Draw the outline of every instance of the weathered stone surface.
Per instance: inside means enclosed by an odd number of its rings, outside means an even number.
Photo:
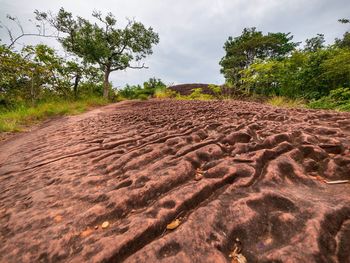
[[[350,184],[328,185],[323,180],[350,180],[350,114],[334,112],[281,109],[255,103],[234,101],[159,101],[125,102],[112,105],[77,116],[56,120],[27,134],[16,136],[0,144],[0,262],[230,262],[229,256],[237,239],[242,243],[241,252],[249,262],[350,262]],[[180,224],[170,231],[166,227],[177,218]],[[100,227],[108,220],[108,228]]]

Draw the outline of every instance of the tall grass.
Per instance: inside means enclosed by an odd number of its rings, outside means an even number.
[[[303,99],[292,99],[280,96],[275,96],[267,100],[267,104],[269,104],[273,106],[275,106],[287,108],[302,108],[306,107],[306,103],[305,102]]]
[[[52,101],[42,102],[35,106],[20,106],[8,111],[0,111],[0,132],[16,132],[21,131],[25,127],[54,116],[71,115],[77,114],[81,113],[85,111],[90,107],[104,105],[108,103],[107,101],[100,97],[90,97],[74,101],[61,100],[59,101]]]

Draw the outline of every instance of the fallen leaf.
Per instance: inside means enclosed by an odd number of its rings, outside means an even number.
[[[176,219],[173,221],[169,224],[168,224],[166,228],[169,230],[172,230],[177,228],[180,224],[181,223],[179,219]]]
[[[273,239],[270,237],[268,238],[263,242],[265,246],[268,246],[272,244],[273,243]]]
[[[93,232],[92,229],[89,228],[87,229],[80,234],[81,237],[87,237],[88,236]]]
[[[54,221],[57,223],[58,223],[62,221],[62,216],[60,215],[58,215],[54,217]]]
[[[102,229],[105,229],[109,227],[109,223],[110,222],[106,221],[104,222],[103,222],[102,226],[101,224]]]
[[[234,263],[247,263],[247,259],[242,254],[238,254],[234,257],[233,258],[231,262]]]
[[[232,258],[231,263],[247,263],[247,261],[245,257],[241,254],[242,248],[242,244],[239,238],[236,238],[234,242],[233,250],[229,255],[230,258]]]
[[[196,171],[195,178],[193,178],[197,181],[201,180],[203,177],[203,171],[202,170],[198,168]]]

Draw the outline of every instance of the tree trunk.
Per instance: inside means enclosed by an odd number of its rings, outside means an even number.
[[[34,73],[32,72],[31,84],[31,88],[30,92],[31,96],[31,101],[33,107],[35,104],[35,97],[34,82]]]
[[[103,93],[103,97],[106,99],[108,99],[110,85],[109,84],[110,67],[106,67],[104,74],[104,79],[103,88],[104,86]]]
[[[79,82],[81,77],[80,74],[77,74],[75,77],[74,87],[73,88],[75,99],[79,98],[78,97],[78,88]]]

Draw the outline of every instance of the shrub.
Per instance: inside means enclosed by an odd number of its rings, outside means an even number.
[[[178,94],[177,92],[167,88],[163,88],[165,89],[157,89],[155,92],[154,97],[160,99],[171,98],[175,98],[179,95]]]
[[[208,94],[204,94],[201,88],[195,88],[189,96],[188,97],[187,95],[188,99],[193,100],[212,100],[213,98],[213,96]]]
[[[350,88],[341,88],[343,87],[332,90],[328,96],[325,96],[317,100],[311,101],[308,106],[311,108],[318,109],[333,109],[343,111],[349,111],[350,109]]]

